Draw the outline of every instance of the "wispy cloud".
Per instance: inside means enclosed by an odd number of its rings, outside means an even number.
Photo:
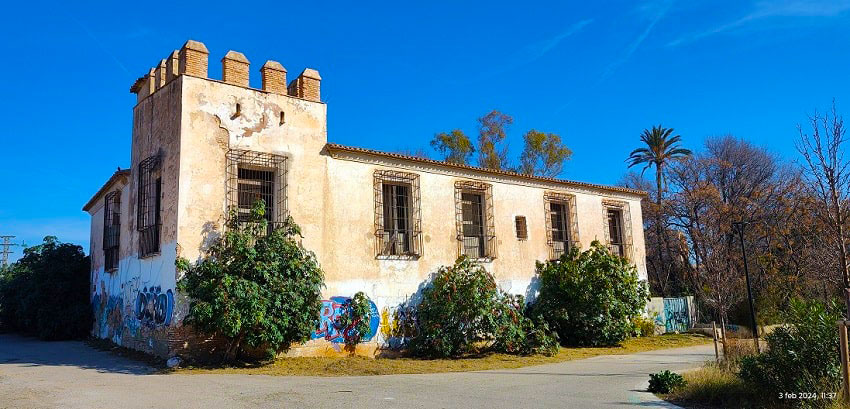
[[[767,19],[778,17],[835,17],[850,11],[850,0],[774,0],[770,1],[757,1],[749,13],[739,18],[702,31],[685,35],[670,42],[667,46],[676,46],[693,42],[714,35],[735,30],[758,22]]]
[[[544,56],[554,49],[559,46],[562,41],[580,31],[585,27],[593,22],[593,19],[585,19],[573,24],[562,32],[544,41],[527,46],[518,61],[521,64],[528,64]]]
[[[493,68],[478,75],[475,81],[490,79],[496,76],[501,75],[514,70],[522,66],[527,65],[543,57],[560,46],[563,41],[579,32],[595,21],[592,19],[585,19],[572,24],[559,33],[551,37],[541,41],[527,45],[505,59],[505,63],[499,66]]]
[[[660,1],[646,1],[637,6],[634,11],[649,20],[648,24],[644,28],[637,36],[630,41],[625,49],[610,63],[605,67],[599,77],[593,85],[595,87],[599,85],[603,82],[619,67],[628,61],[644,42],[659,22],[666,16],[673,4],[675,0],[664,0]],[[555,110],[556,115],[572,105],[579,97],[575,95]]]
[[[599,82],[603,81],[621,65],[628,61],[640,46],[650,34],[655,27],[668,13],[674,1],[653,2],[646,3],[638,8],[645,13],[650,13],[650,22],[638,36],[630,43],[622,54],[605,68],[600,78]],[[646,5],[652,4],[651,8]]]

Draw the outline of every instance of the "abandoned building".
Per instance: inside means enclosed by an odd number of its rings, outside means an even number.
[[[244,214],[258,197],[268,204],[268,221],[279,224],[289,214],[302,228],[304,247],[315,252],[325,274],[324,307],[313,340],[291,352],[302,355],[320,350],[338,349],[343,337],[332,323],[342,301],[363,290],[373,302],[369,343],[374,348],[389,345],[394,309],[417,293],[430,274],[464,254],[481,262],[505,291],[525,295],[534,294],[535,261],[553,259],[574,244],[586,249],[594,239],[636,263],[641,279],[647,279],[640,200],[645,193],[629,189],[518,174],[329,143],[319,71],[306,69],[287,85],[287,71],[279,62],[267,61],[261,66],[262,90],[249,87],[250,61],[239,52],[230,51],[222,58],[222,80],[208,78],[208,50],[201,42],[189,41],[151,69],[129,89],[138,97],[133,111],[131,168],[115,172],[82,209],[91,215],[91,297],[96,318],[93,335],[167,358],[187,347],[192,336],[180,326],[188,308],[186,298],[177,292],[175,262],[178,256],[197,261],[223,226],[229,208]]]

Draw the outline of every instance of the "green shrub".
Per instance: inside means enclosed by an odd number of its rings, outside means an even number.
[[[839,308],[836,303],[825,304],[815,300],[809,301],[793,301],[785,317],[786,325],[776,329],[766,337],[768,348],[763,354],[742,358],[740,366],[740,377],[751,386],[773,399],[777,399],[777,392],[835,392],[839,390],[841,373],[839,357],[839,344],[836,323],[840,318]],[[800,405],[823,405],[829,402],[818,400],[799,400]]]
[[[501,317],[493,346],[493,350],[510,354],[527,355],[541,354],[551,356],[558,352],[559,346],[557,338],[551,331],[545,321],[538,317],[534,319],[525,316],[526,305],[523,295],[505,295],[503,299]]]
[[[409,351],[416,356],[437,358],[454,357],[480,350],[517,354],[550,353],[557,350],[557,345],[544,326],[538,326],[523,314],[524,304],[522,297],[510,296],[500,291],[492,275],[481,266],[461,256],[452,267],[441,267],[435,275],[430,285],[423,290],[421,302],[416,306],[415,314],[406,313],[407,317],[415,315],[416,329],[408,332],[414,334],[409,343]]]
[[[652,316],[646,317],[648,316],[639,315],[633,318],[632,321],[635,336],[650,336],[655,335],[656,325],[655,320],[655,316],[658,316],[657,312],[653,312]]]
[[[246,356],[250,349],[265,348],[269,357],[288,349],[292,343],[306,341],[318,324],[321,305],[321,290],[324,285],[323,273],[313,253],[304,249],[295,239],[300,236],[300,229],[289,217],[282,226],[268,232],[264,215],[266,206],[259,200],[252,210],[250,222],[240,227],[235,212],[228,218],[228,228],[222,238],[213,244],[207,257],[194,265],[183,259],[177,259],[178,269],[186,275],[177,284],[191,299],[187,322],[203,333],[225,337],[229,342],[223,357],[228,360],[236,356]]]
[[[658,373],[650,374],[650,377],[648,391],[654,393],[658,393],[665,394],[669,393],[675,389],[685,386],[687,383],[684,378],[680,374],[672,372],[668,370],[663,371]]]
[[[80,246],[59,242],[56,237],[47,236],[41,244],[24,250],[24,256],[15,263],[6,268],[0,276],[0,328],[9,331],[17,331],[36,335],[42,339],[53,340],[84,338],[92,331],[93,317],[90,295],[90,259],[84,253]]]
[[[353,329],[347,332],[344,338],[347,350],[353,354],[355,351],[356,345],[360,343],[364,334],[367,334],[370,330],[369,322],[370,316],[370,299],[362,292],[357,292],[346,305],[346,313],[338,317],[340,328],[349,328],[353,322]]]
[[[646,283],[638,279],[636,268],[625,259],[612,254],[596,240],[588,251],[581,252],[573,247],[558,260],[536,265],[541,284],[538,296],[532,308],[532,315],[540,315],[558,335],[562,344],[577,346],[603,346],[614,345],[624,340],[634,331],[632,320],[642,314],[649,296]]]

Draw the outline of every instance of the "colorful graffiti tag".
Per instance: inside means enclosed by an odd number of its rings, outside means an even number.
[[[340,317],[348,311],[351,300],[349,297],[336,296],[322,302],[323,304],[320,313],[320,319],[319,326],[311,335],[311,339],[323,339],[335,343],[343,343],[348,336],[352,334],[356,322],[344,328],[340,322]],[[370,341],[377,333],[381,318],[379,313],[375,304],[370,299],[370,304],[369,323],[370,331],[362,337],[362,341]]]
[[[163,293],[160,287],[146,287],[138,293],[135,305],[135,312],[136,318],[144,324],[149,325],[170,325],[174,308],[174,297],[173,293],[170,289]]]
[[[690,319],[688,305],[685,298],[664,298],[663,303],[665,321],[664,324],[666,332],[686,332],[690,326]]]

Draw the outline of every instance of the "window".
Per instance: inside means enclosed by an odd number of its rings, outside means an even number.
[[[139,257],[145,257],[160,253],[161,203],[161,174],[160,157],[156,155],[143,160],[139,165],[138,184],[138,198],[137,229],[139,233]]]
[[[516,235],[518,240],[525,240],[528,238],[527,223],[525,216],[516,216],[515,219]]]
[[[544,200],[547,229],[547,239],[550,252],[549,256],[552,261],[558,259],[571,247],[577,245],[579,241],[575,207],[575,196],[561,193],[548,192],[544,194]]]
[[[380,258],[415,258],[421,256],[421,230],[419,188],[419,176],[411,173],[383,170],[379,170],[374,173],[376,254]]]
[[[630,219],[628,205],[626,202],[611,201],[603,201],[604,215],[604,226],[607,245],[609,249],[612,253],[625,258],[630,258],[631,246],[631,240]]]
[[[495,258],[495,245],[496,241],[494,233],[492,189],[489,184],[474,182],[456,182],[455,188],[456,192],[456,215],[458,230],[459,254],[475,259],[490,259]]]
[[[104,271],[111,272],[117,270],[119,257],[120,229],[120,191],[114,191],[109,193],[105,197],[103,234],[103,245],[105,264]]]
[[[265,219],[268,223],[269,232],[284,222],[287,215],[286,202],[286,157],[272,154],[241,150],[229,150],[227,154],[227,197],[228,211],[236,211],[238,223],[242,226],[250,220],[251,210],[257,201],[262,200],[265,205]]]

